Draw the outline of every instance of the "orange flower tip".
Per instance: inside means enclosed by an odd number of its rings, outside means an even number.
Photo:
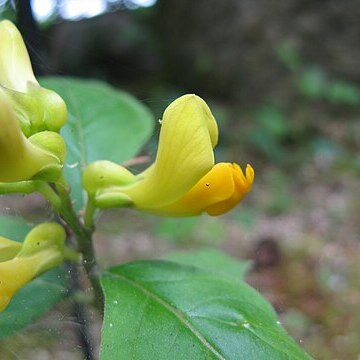
[[[250,185],[252,185],[254,181],[255,175],[255,174],[254,170],[250,164],[247,164],[245,172],[247,181],[248,181]]]

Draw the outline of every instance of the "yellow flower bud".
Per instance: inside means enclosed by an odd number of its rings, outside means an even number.
[[[58,132],[65,123],[67,116],[67,112],[65,103],[59,95],[52,91],[41,87],[34,76],[29,56],[24,42],[20,33],[14,24],[8,20],[0,21],[0,85],[10,99],[14,107],[17,119],[25,136],[28,137],[38,132],[46,130]]]
[[[0,261],[0,312],[4,310],[16,292],[34,278],[46,271],[61,264],[64,259],[65,230],[57,223],[45,223],[36,227],[28,233],[21,247],[21,250],[16,253],[14,257],[5,261]]]
[[[65,156],[65,145],[63,139],[59,134],[51,132],[45,132],[36,134],[28,139],[24,136],[15,117],[15,115],[4,92],[0,88],[0,126],[1,130],[0,135],[0,182],[13,182],[27,180],[31,179],[35,177],[42,180],[53,181],[57,180],[61,173]]]

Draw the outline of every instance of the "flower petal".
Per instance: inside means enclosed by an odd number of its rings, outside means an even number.
[[[13,23],[7,20],[5,20],[0,22],[0,84],[10,89],[22,92],[26,92],[28,82],[32,82],[38,84],[33,72],[29,56],[25,44],[19,31]]]
[[[0,262],[0,312],[4,310],[16,292],[34,278],[45,270],[42,270],[42,266],[50,261],[54,264],[60,264],[62,260],[62,254],[53,249],[48,249],[34,254],[34,255],[26,257],[16,257],[8,261]]]
[[[246,173],[246,177],[243,173],[241,169],[237,164],[225,163],[218,163],[184,196],[168,206],[153,209],[153,213],[170,216],[190,216],[199,215],[204,212],[214,216],[222,214],[228,211],[238,204],[251,188],[254,178],[254,171],[250,165],[247,166]]]
[[[194,186],[212,167],[214,163],[213,147],[217,144],[218,131],[216,122],[207,104],[199,97],[195,95],[184,95],[171,103],[165,111],[162,122],[156,159],[153,165],[144,172],[138,175],[138,182],[134,185],[124,189],[124,193],[130,197],[136,207],[144,210],[166,205],[173,202],[182,196]]]
[[[8,260],[14,257],[20,250],[22,246],[22,244],[16,241],[10,240],[6,238],[0,236],[0,262]]]
[[[0,88],[0,178],[0,182],[10,182],[26,180],[30,179],[41,171],[48,169],[46,176],[50,178],[56,178],[60,176],[63,156],[60,159],[52,150],[56,147],[62,154],[66,150],[62,139],[58,133],[53,136],[43,136],[37,133],[34,139],[27,139],[23,134],[19,126],[14,113],[6,96]],[[51,144],[48,143],[51,139]]]
[[[21,243],[21,250],[10,260],[0,262],[0,312],[4,310],[12,298],[19,289],[25,285],[35,277],[48,270],[61,264],[64,258],[64,247],[66,234],[63,228],[58,223],[44,223],[37,226],[28,233],[22,245]]]

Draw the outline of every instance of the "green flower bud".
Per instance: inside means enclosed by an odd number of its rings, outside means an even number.
[[[57,132],[59,132],[61,128],[65,123],[67,118],[67,109],[65,103],[59,95],[53,91],[43,88],[36,84],[28,82],[27,92],[25,93],[3,88],[11,100],[17,119],[24,134],[28,137],[38,132],[47,130]]]
[[[83,172],[83,183],[84,189],[88,192],[89,196],[93,196],[99,191],[107,189],[110,186],[124,186],[132,184],[136,181],[136,176],[129,171],[125,168],[117,164],[110,161],[102,160],[104,161],[97,161],[92,163],[85,168]]]
[[[63,251],[65,242],[66,235],[64,230],[62,226],[56,223],[52,222],[47,222],[39,225],[32,229],[27,235],[22,245],[21,251],[18,254],[19,257],[30,256],[37,252],[52,248],[53,248],[61,252]]]

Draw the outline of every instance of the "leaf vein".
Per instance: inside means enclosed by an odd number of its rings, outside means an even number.
[[[128,278],[122,274],[115,273],[110,273],[110,277],[111,276],[117,277],[144,293],[145,295],[154,300],[161,305],[168,311],[174,315],[179,321],[182,325],[189,329],[192,333],[200,342],[206,349],[215,355],[217,359],[223,360],[227,359],[221,355],[195,327],[191,323],[186,317],[186,315],[180,310],[174,307],[166,301],[161,298],[156,294],[152,292],[145,288],[142,284],[138,283],[132,279]]]

